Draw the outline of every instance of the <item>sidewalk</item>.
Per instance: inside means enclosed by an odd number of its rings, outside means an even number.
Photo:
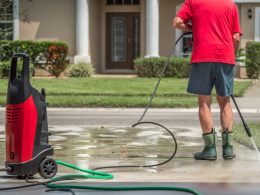
[[[250,89],[248,91],[243,98],[238,98],[238,103],[241,108],[247,108],[247,109],[251,108],[255,108],[260,109],[260,80],[259,80],[254,83],[254,86]]]
[[[260,108],[260,80],[256,81],[255,81],[253,86],[250,88],[248,90],[244,96],[245,97],[236,98],[237,103],[240,109],[257,109],[259,112]],[[218,108],[218,106],[219,105],[216,104],[212,105],[212,108]],[[232,107],[235,108],[235,106]]]

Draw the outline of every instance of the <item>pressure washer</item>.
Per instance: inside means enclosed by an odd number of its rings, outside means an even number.
[[[45,179],[55,177],[57,170],[57,166],[56,161],[49,157],[54,154],[54,149],[48,143],[48,137],[50,134],[48,131],[47,115],[45,97],[46,99],[45,91],[43,88],[40,93],[30,85],[29,62],[30,58],[27,54],[14,54],[11,60],[10,75],[8,84],[6,112],[5,122],[6,134],[6,163],[5,163],[7,174],[11,175],[15,175],[19,177],[30,177],[38,173]],[[18,64],[18,59],[23,59],[21,75],[19,75],[17,70]]]

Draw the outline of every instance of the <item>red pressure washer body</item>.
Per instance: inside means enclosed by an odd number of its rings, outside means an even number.
[[[44,90],[40,93],[30,85],[29,64],[30,57],[25,54],[15,54],[12,58],[8,87],[5,123],[6,133],[6,162],[5,164],[8,169],[7,174],[14,175],[23,177],[32,176],[38,172],[39,172],[42,177],[47,178],[53,177],[57,171],[57,165],[54,160],[46,157],[54,154],[54,150],[48,143],[48,137],[50,134],[48,133],[47,114],[46,109],[45,94]],[[21,76],[17,76],[17,64],[18,58],[23,58],[23,64]],[[47,158],[48,164],[46,161]]]

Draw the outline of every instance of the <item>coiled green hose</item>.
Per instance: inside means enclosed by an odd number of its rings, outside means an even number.
[[[75,174],[67,175],[56,177],[52,179],[48,182],[46,186],[49,188],[54,189],[82,189],[93,190],[120,191],[145,191],[149,190],[168,191],[174,191],[185,192],[190,193],[196,195],[200,195],[200,193],[193,189],[189,188],[178,187],[168,186],[140,186],[136,187],[130,186],[89,186],[85,185],[65,184],[54,184],[55,182],[60,181],[75,179],[104,179],[108,180],[109,179],[113,179],[113,175],[109,173],[92,171],[93,170],[84,169],[80,168],[77,166],[57,160],[56,163],[85,173],[88,173],[83,175],[81,174]]]

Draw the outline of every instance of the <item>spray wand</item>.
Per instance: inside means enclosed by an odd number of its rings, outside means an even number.
[[[253,139],[251,131],[249,127],[243,117],[241,112],[240,111],[240,110],[235,99],[233,95],[231,95],[231,97],[233,101],[238,112],[244,127],[244,129],[246,132],[252,143],[254,148],[257,152],[258,153],[258,157],[260,160],[260,154],[258,148],[255,143]]]
[[[242,115],[235,99],[233,95],[231,95],[231,97],[234,103],[240,117],[243,124],[245,130],[249,138],[253,137],[252,136],[251,130],[250,129],[244,119]]]

